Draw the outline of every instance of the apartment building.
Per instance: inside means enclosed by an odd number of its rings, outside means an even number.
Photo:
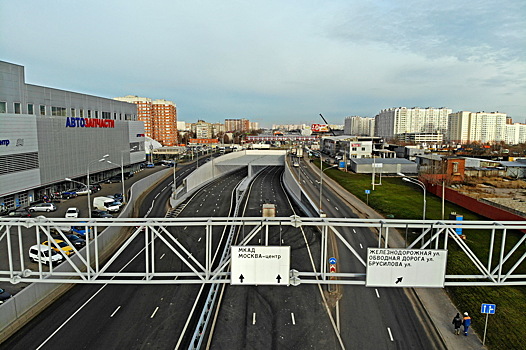
[[[344,135],[370,136],[374,136],[375,118],[369,118],[357,116],[353,116],[349,117],[346,117],[344,121]]]
[[[513,124],[509,124],[505,125],[505,142],[506,144],[515,145],[523,143],[526,143],[526,124],[515,123]]]
[[[480,112],[458,111],[460,112],[451,113],[449,117],[448,126],[447,139],[451,142],[462,144],[474,142],[491,143],[507,141],[507,126],[511,126],[507,122],[507,116],[505,113],[493,112]]]
[[[444,107],[438,108],[417,108],[397,107],[382,110],[379,114],[375,116],[375,130],[374,135],[388,139],[395,138],[397,134],[408,133],[437,133],[446,134],[448,129],[448,117],[452,110]]]
[[[250,121],[247,119],[225,119],[225,126],[226,132],[232,132],[237,131],[242,132],[246,132],[250,131]]]
[[[145,135],[159,142],[164,146],[175,146],[177,143],[177,111],[175,103],[162,99],[153,100],[149,98],[130,95],[129,96],[113,98],[116,100],[137,104],[138,118],[139,120],[144,122],[145,126]]]

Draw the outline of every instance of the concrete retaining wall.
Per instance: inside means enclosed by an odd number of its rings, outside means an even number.
[[[72,284],[32,283],[18,293],[8,301],[0,305],[0,343],[5,340],[67,291],[75,285]],[[129,202],[120,213],[119,217],[133,217],[136,207],[137,200],[150,188],[163,179],[172,174],[171,170],[167,169],[155,173],[134,183],[130,190]],[[129,229],[118,227],[108,227],[97,236],[97,244],[101,261],[108,258],[129,235]],[[73,266],[65,262],[53,269],[58,272],[70,272],[74,271]],[[91,261],[94,261],[94,252],[95,242],[91,241],[89,246]],[[80,260],[79,256],[75,255],[69,258],[78,266],[80,266]],[[87,246],[79,251],[80,255],[86,258],[87,254]]]

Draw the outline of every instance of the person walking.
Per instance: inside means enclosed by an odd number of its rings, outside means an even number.
[[[471,319],[466,311],[465,313],[464,311],[464,315],[463,319],[462,324],[464,328],[464,335],[467,336],[468,334],[468,330],[471,324]]]
[[[454,333],[455,335],[459,335],[460,333],[460,328],[463,322],[463,320],[460,315],[460,313],[457,313],[452,322],[452,323],[454,326]]]

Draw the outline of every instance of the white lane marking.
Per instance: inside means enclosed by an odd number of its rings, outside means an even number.
[[[375,291],[378,299],[379,297],[380,299],[380,296],[378,291],[375,287]]]
[[[161,192],[165,190],[166,190],[167,186],[165,186],[162,190]]]
[[[151,318],[153,318],[158,310],[159,308],[160,307],[156,307],[156,308],[150,317]]]
[[[330,199],[328,197],[327,200],[328,201],[330,202]]]
[[[155,200],[153,200],[151,205],[146,214],[145,217],[149,216],[150,213],[154,206],[155,202]]]
[[[390,337],[390,340],[393,342],[394,341],[391,331],[389,327],[387,327],[388,332]]]
[[[159,192],[157,195],[156,193],[156,197],[155,195],[154,199],[157,199],[160,194]]]
[[[185,231],[187,228],[187,226],[185,226],[184,229]]]
[[[163,253],[160,257],[159,259],[162,259],[165,255],[165,253]]]
[[[356,233],[356,231],[357,230],[353,229],[353,233]]]
[[[360,248],[363,249],[363,246],[360,242]]]
[[[254,325],[256,322],[256,313],[255,312],[253,313],[252,324]]]
[[[202,238],[203,237],[199,237],[198,242],[200,242]]]
[[[335,209],[339,211],[338,207],[335,207]]]
[[[117,312],[121,307],[120,305],[119,305],[110,316],[111,319]]]
[[[66,320],[47,338],[43,341],[43,342],[36,350],[40,349],[57,333],[78,313],[97,295],[109,284],[105,284],[96,292],[85,302]],[[133,260],[143,252],[145,248],[143,248],[122,267],[118,272],[122,272]],[[110,278],[114,280],[115,277]]]
[[[293,325],[295,325],[296,324],[295,319],[294,313],[291,313],[291,316]]]

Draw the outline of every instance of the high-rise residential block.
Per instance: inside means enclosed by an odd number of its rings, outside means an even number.
[[[452,110],[447,108],[416,108],[396,107],[382,110],[375,118],[375,136],[386,138],[386,139],[395,138],[397,134],[410,133],[437,133],[446,134],[448,127],[448,117]]]
[[[374,132],[375,118],[369,118],[357,116],[353,116],[349,117],[346,117],[344,123],[344,135],[368,136],[374,136]]]
[[[233,132],[237,131],[242,132],[246,132],[250,131],[250,121],[247,119],[225,119],[225,126],[226,132]]]
[[[460,112],[451,113],[449,117],[448,126],[447,139],[452,142],[462,144],[474,142],[489,143],[501,142],[502,141],[506,142],[507,128],[506,130],[507,120],[507,116],[505,113],[493,112],[480,112],[458,111]]]
[[[153,100],[149,98],[128,95],[128,96],[115,98],[115,100],[123,101],[137,104],[138,119],[145,123],[145,134],[159,142],[164,146],[173,146],[177,144],[177,111],[175,103],[162,99]]]

